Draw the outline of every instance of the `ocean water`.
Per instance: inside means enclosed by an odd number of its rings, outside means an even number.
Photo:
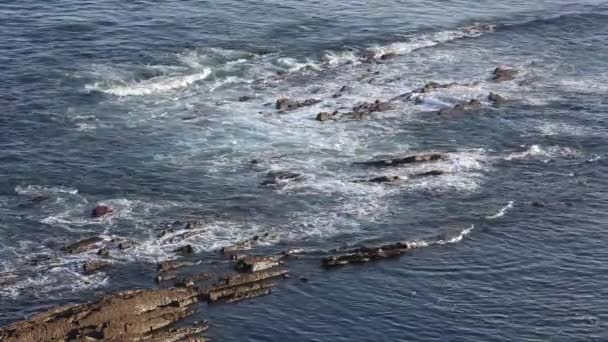
[[[5,0],[0,3],[0,275],[0,324],[4,325],[59,304],[88,301],[102,294],[135,287],[154,287],[155,262],[175,257],[174,249],[187,242],[195,248],[201,270],[226,262],[217,254],[220,248],[265,232],[271,236],[261,248],[269,253],[299,247],[307,256],[289,263],[294,276],[270,295],[234,305],[203,306],[193,319],[210,319],[210,339],[226,341],[608,341],[608,119],[608,1],[472,1],[468,0],[426,1],[397,0],[377,1],[143,1]],[[334,248],[403,240],[416,242],[419,247],[398,260],[327,271],[320,268],[320,258]],[[397,102],[395,108],[361,121],[317,122],[313,118],[321,111],[345,110],[363,101],[386,100],[417,88],[430,81],[468,84],[426,94],[421,103]],[[67,257],[59,249],[70,242],[93,235],[136,240],[135,248],[112,254],[110,270],[87,277],[79,272],[84,261],[99,258],[93,253]],[[448,153],[448,161],[383,170],[360,167],[353,162],[428,152]],[[195,234],[182,241],[156,236],[163,223],[192,219],[205,221]],[[438,117],[438,109],[469,99],[482,100],[482,111],[454,117]],[[273,107],[280,97],[321,99],[320,104],[280,114]],[[493,83],[488,79],[496,66],[516,67],[521,72],[513,82]],[[261,186],[270,171],[301,173],[299,181],[287,181],[273,187]],[[384,175],[404,178],[392,186],[352,182]],[[116,208],[112,216],[90,219],[90,209],[101,203]],[[490,91],[509,98],[507,105],[493,108],[486,99]],[[369,64],[361,61],[364,55],[396,54],[394,58]],[[446,171],[440,177],[416,178],[411,175],[432,170]],[[353,89],[337,99],[331,96],[345,84]]]

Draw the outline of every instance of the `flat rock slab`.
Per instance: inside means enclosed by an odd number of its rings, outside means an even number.
[[[401,158],[395,158],[380,160],[364,162],[359,162],[354,164],[369,166],[382,167],[391,167],[403,165],[410,164],[439,161],[448,159],[447,155],[441,154],[434,153],[430,154],[426,154],[414,155]]]

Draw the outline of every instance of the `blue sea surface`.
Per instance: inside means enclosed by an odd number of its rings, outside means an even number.
[[[122,289],[155,287],[156,262],[176,257],[175,248],[190,243],[201,270],[226,262],[217,251],[253,236],[268,234],[260,250],[269,253],[301,248],[305,257],[288,262],[293,276],[270,295],[235,304],[202,306],[192,320],[210,320],[209,338],[216,341],[608,341],[608,2],[596,0],[414,1],[179,0],[149,1],[3,0],[0,4],[0,326],[61,304],[82,302]],[[323,270],[320,258],[337,248],[388,243],[405,240],[418,247],[397,260]],[[78,255],[63,254],[61,247],[88,236],[135,241],[135,248],[110,253],[111,268],[89,276],[80,271],[84,262],[101,258],[95,251]],[[347,111],[361,102],[386,101],[432,82],[460,84],[424,94],[416,101],[394,101],[391,109],[361,120],[315,121],[318,112]],[[447,160],[392,168],[363,168],[355,162],[424,153],[445,153]],[[159,226],[178,220],[199,220],[205,223],[189,236],[158,236]],[[472,99],[481,101],[481,110],[461,115],[438,116],[438,110]],[[281,113],[274,108],[276,99],[321,99],[319,104]],[[518,69],[515,80],[497,83],[490,79],[497,66]],[[100,203],[114,208],[112,215],[91,219],[90,210]],[[283,172],[297,173],[299,177],[264,186],[271,175]],[[400,176],[394,184],[356,182],[382,176]],[[487,98],[491,91],[509,99],[503,106],[493,106]],[[444,172],[436,177],[414,176],[436,170]]]

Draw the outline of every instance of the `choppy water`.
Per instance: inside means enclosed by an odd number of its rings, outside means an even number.
[[[154,262],[172,257],[177,245],[170,237],[156,239],[157,228],[166,222],[203,218],[207,224],[186,241],[194,246],[204,264],[218,261],[218,248],[267,231],[272,237],[264,248],[273,252],[296,247],[311,251],[311,256],[293,265],[295,273],[310,278],[310,283],[288,282],[271,295],[237,305],[204,308],[196,318],[211,319],[210,338],[225,341],[608,341],[608,201],[607,124],[608,99],[608,3],[604,1],[328,1],[89,1],[8,1],[0,5],[0,272],[12,278],[0,288],[0,323],[8,323],[56,304],[86,300],[117,289],[153,286]],[[423,246],[399,260],[327,272],[320,269],[317,253],[341,246],[396,241],[416,241]],[[419,87],[429,81],[470,83],[426,95],[423,105],[405,102],[368,120],[322,123],[313,120],[318,112],[350,107],[362,101],[385,100]],[[67,257],[58,250],[62,245],[90,235],[132,238],[139,243],[135,249],[113,254],[113,267],[105,273],[85,277],[78,271],[84,261],[98,257],[94,253]],[[451,158],[437,164],[383,170],[355,167],[352,163],[382,156],[445,151]],[[441,119],[432,112],[470,98],[483,100],[481,113]],[[273,101],[283,97],[323,99],[319,105],[277,115]],[[302,180],[272,188],[260,186],[269,171],[301,172]],[[515,82],[490,83],[490,72],[500,64],[522,70]],[[352,182],[381,175],[399,175],[406,180],[393,186]],[[90,209],[98,203],[111,205],[117,212],[103,219],[89,219]],[[485,99],[491,90],[512,100],[508,105],[493,109]],[[394,52],[398,57],[375,64],[360,63],[361,56]],[[438,177],[417,179],[410,175],[437,169],[448,172]],[[353,90],[338,99],[331,96],[345,84]],[[494,30],[481,29],[478,23],[496,25]],[[254,97],[250,102],[237,101],[245,95]]]

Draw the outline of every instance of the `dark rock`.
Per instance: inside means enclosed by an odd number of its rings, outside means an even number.
[[[352,91],[352,88],[349,86],[345,85],[341,87],[338,92],[332,95],[333,98],[338,98],[342,96],[345,93]]]
[[[41,203],[50,199],[51,198],[47,195],[36,195],[31,199],[31,203],[32,203],[36,204]]]
[[[383,61],[387,60],[392,59],[398,56],[397,54],[393,52],[388,52],[390,53],[385,53],[380,56],[379,59]]]
[[[309,279],[305,277],[301,277],[300,280],[300,281],[305,283],[309,282]]]
[[[66,253],[71,254],[79,254],[90,250],[95,248],[97,244],[103,241],[103,239],[99,237],[89,237],[91,238],[84,239],[72,244],[62,248],[61,250]]]
[[[291,181],[297,181],[303,179],[302,175],[297,173],[286,171],[272,171],[266,174],[266,180],[261,183],[262,186],[266,186],[277,185],[282,182]]]
[[[100,248],[97,253],[98,255],[104,257],[108,257],[110,253],[108,248],[104,247],[102,248]]]
[[[401,165],[418,163],[439,161],[448,159],[447,155],[434,153],[432,154],[425,154],[408,156],[403,158],[388,159],[384,160],[364,162],[354,163],[357,164],[369,166],[384,167],[400,166]]]
[[[500,82],[509,81],[515,79],[515,78],[519,72],[518,70],[514,69],[509,69],[498,67],[493,72],[492,80],[496,82]]]
[[[135,242],[134,242],[130,240],[123,240],[118,244],[118,248],[121,250],[125,250],[131,248],[135,246]]]
[[[287,98],[282,98],[276,101],[276,109],[279,110],[283,111],[294,110],[302,107],[311,106],[320,103],[321,101],[317,99],[307,99],[303,101],[292,100]]]
[[[363,247],[356,249],[344,254],[331,256],[323,259],[322,262],[323,266],[328,268],[346,265],[356,263],[364,263],[377,260],[398,257],[411,249],[407,242],[399,242],[399,243],[375,247]]]
[[[113,209],[107,206],[103,205],[98,205],[100,206],[97,206],[92,210],[91,215],[94,218],[99,218],[113,212]]]
[[[374,178],[367,180],[360,180],[354,182],[358,183],[391,183],[397,181],[401,179],[399,176],[382,176]]]
[[[190,255],[194,253],[194,250],[192,246],[190,245],[184,245],[186,246],[182,246],[176,249],[175,252],[182,255]]]
[[[244,95],[246,96],[242,96],[238,98],[238,101],[241,102],[245,102],[249,101],[253,99],[253,97],[248,95]]]
[[[102,269],[106,268],[111,265],[110,264],[109,262],[101,261],[89,261],[91,262],[86,262],[83,266],[83,273],[89,275],[97,272],[102,270]]]
[[[532,206],[534,207],[541,208],[545,207],[545,204],[541,202],[532,202]]]
[[[494,105],[498,106],[507,102],[507,99],[498,94],[494,93],[491,92],[488,97],[488,100],[494,104]]]
[[[445,174],[445,171],[439,170],[434,170],[430,171],[416,174],[413,175],[413,177],[418,177],[418,178],[435,176],[439,176]]]
[[[246,272],[253,272],[260,271],[272,268],[280,265],[280,257],[272,256],[263,257],[255,256],[245,256],[247,257],[240,258],[237,263],[235,268],[239,271]]]
[[[333,117],[334,116],[330,113],[326,112],[322,112],[318,114],[315,119],[322,122],[324,121],[328,121],[332,119]]]

